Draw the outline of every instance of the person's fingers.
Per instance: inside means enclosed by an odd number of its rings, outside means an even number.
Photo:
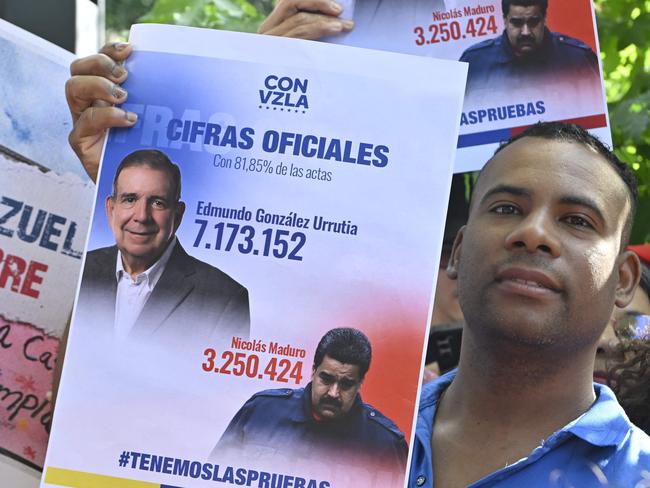
[[[88,108],[80,115],[69,135],[69,143],[79,158],[92,180],[96,181],[102,144],[108,128],[115,127],[131,127],[137,122],[137,114],[125,110],[121,108],[110,106],[103,106],[106,102],[98,101],[96,105]]]
[[[106,44],[101,48],[99,52],[104,54],[108,56],[114,60],[119,62],[123,61],[128,58],[134,48],[131,44],[122,42],[112,42]]]
[[[274,9],[260,26],[259,33],[266,33],[266,31],[278,26],[292,16],[301,11],[320,13],[332,16],[338,16],[342,11],[342,7],[336,2],[329,0],[280,0]]]
[[[338,16],[342,11],[342,7],[337,3],[331,0],[280,0],[274,9],[271,13],[260,26],[258,32],[264,34],[284,23],[286,20],[300,12],[307,12],[318,13],[329,16]]]
[[[112,106],[112,104],[103,100],[95,100],[92,104],[93,107],[107,107]]]
[[[70,136],[70,143],[73,144],[81,139],[103,133],[106,129],[114,127],[129,127],[133,125],[137,122],[137,114],[125,110],[121,108],[110,106],[105,107],[97,106],[91,106],[82,113],[75,124]]]
[[[136,123],[138,115],[112,105],[125,103],[128,93],[119,86],[129,76],[123,65],[123,61],[132,53],[132,46],[126,43],[111,43],[104,46],[98,54],[78,59],[70,65],[71,78],[65,84],[66,97],[73,120],[73,128],[69,135],[69,142],[93,181],[96,180],[102,144],[109,127],[130,127]]]
[[[82,115],[85,110],[94,105],[96,101],[102,101],[109,105],[114,104],[121,104],[126,100],[128,95],[126,91],[117,84],[105,78],[98,76],[93,76],[77,75],[68,79],[65,86],[66,97],[71,114],[74,122]]]
[[[123,83],[127,76],[127,72],[123,65],[119,62],[102,53],[98,53],[93,55],[78,59],[72,62],[70,66],[70,70],[71,76],[86,75],[91,75],[103,77],[108,79],[115,83]]]
[[[350,31],[353,27],[354,23],[350,20],[343,20],[336,17],[305,12],[299,12],[285,21],[284,23],[267,31],[266,34],[280,36],[313,40],[328,36]]]

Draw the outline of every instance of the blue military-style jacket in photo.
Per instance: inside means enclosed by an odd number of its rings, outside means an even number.
[[[312,414],[311,383],[304,388],[296,389],[275,389],[258,392],[246,402],[231,421],[212,453],[211,458],[230,457],[236,455],[240,457],[277,460],[301,458],[307,461],[311,460],[326,459],[349,465],[381,464],[382,468],[405,473],[408,448],[403,434],[393,422],[372,406],[364,403],[358,394],[350,410],[342,419],[317,421]]]
[[[567,78],[591,79],[599,84],[600,76],[597,56],[590,47],[581,41],[559,33],[554,33],[545,27],[543,43],[536,51],[518,59],[515,55],[505,31],[498,37],[486,40],[471,46],[464,51],[459,61],[469,62],[467,92],[488,87],[493,90],[501,88],[505,90],[522,87],[524,83],[528,84],[542,82],[546,79]]]

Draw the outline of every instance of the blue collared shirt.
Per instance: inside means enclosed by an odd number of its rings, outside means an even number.
[[[650,437],[631,423],[618,403],[613,392],[606,386],[594,383],[597,399],[587,412],[545,440],[526,457],[475,482],[469,487],[528,488],[601,488],[605,486],[613,488],[650,488]],[[452,371],[423,387],[421,396],[411,463],[408,488],[433,488],[433,475],[431,439],[438,399],[455,377],[456,371]]]

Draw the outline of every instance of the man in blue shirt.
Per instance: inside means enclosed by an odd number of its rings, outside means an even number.
[[[634,487],[650,476],[650,438],[629,422],[609,388],[591,383],[596,346],[614,306],[623,307],[631,300],[639,278],[639,259],[626,249],[636,202],[636,185],[633,175],[606,147],[579,127],[559,122],[536,125],[501,147],[481,172],[472,199],[468,224],[458,233],[447,270],[449,277],[458,281],[460,303],[466,320],[458,369],[423,387],[408,487],[601,487]]]

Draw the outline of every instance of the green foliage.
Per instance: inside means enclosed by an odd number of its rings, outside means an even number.
[[[249,32],[255,32],[260,24],[273,7],[273,0],[110,0],[107,6],[107,28],[113,39],[120,38],[125,39],[128,35],[128,30],[131,24],[138,22],[182,25]]]
[[[255,32],[267,13],[264,3],[271,7],[270,2],[257,2],[258,6],[247,0],[156,0],[152,9],[138,21],[142,22],[148,22],[172,24],[250,32]]]
[[[111,40],[126,40],[131,25],[136,22],[138,18],[146,14],[152,7],[155,0],[108,0],[106,7],[106,26],[108,33],[107,37]]]
[[[650,37],[650,0],[595,0],[600,37],[600,45],[604,71],[609,113],[614,145],[617,155],[631,166],[637,175],[640,186],[639,209],[632,237],[633,242],[650,242],[650,51],[648,41]]]

